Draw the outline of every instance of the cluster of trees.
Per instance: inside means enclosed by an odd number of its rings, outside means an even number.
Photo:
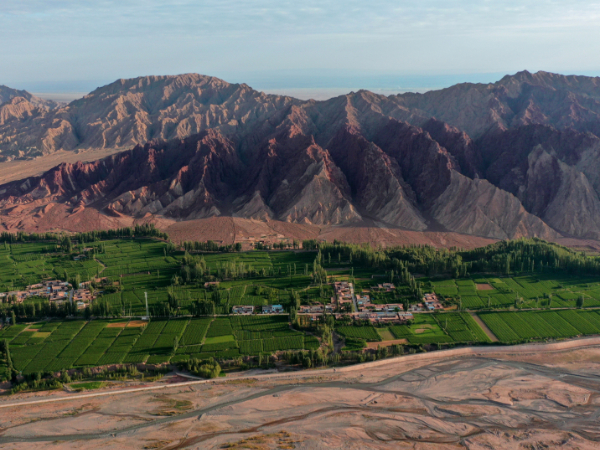
[[[188,309],[192,315],[197,316],[212,316],[216,314],[216,307],[215,302],[212,301],[199,299],[200,300],[195,300],[192,304],[188,306]]]
[[[577,274],[600,274],[600,256],[589,256],[584,252],[577,252],[560,245],[548,242],[538,238],[522,239],[504,241],[471,250],[465,250],[456,248],[438,249],[428,245],[419,245],[385,248],[374,248],[367,244],[359,245],[335,241],[330,243],[313,240],[303,241],[303,248],[318,250],[313,273],[317,267],[330,263],[331,259],[347,261],[354,266],[358,266],[377,269],[393,269],[404,283],[407,278],[406,273],[419,273],[428,276],[440,274],[451,274],[454,278],[467,277],[471,272],[521,273],[559,270]]]
[[[182,260],[182,265],[180,273],[183,283],[192,283],[198,281],[204,280],[204,276],[210,276],[210,271],[207,267],[206,263],[203,257],[192,255],[186,252]]]
[[[320,348],[316,350],[312,349],[308,351],[290,352],[286,352],[282,355],[282,359],[286,361],[288,364],[295,365],[299,364],[306,368],[323,366],[339,362],[339,356],[327,353]]]
[[[16,320],[37,319],[47,317],[59,317],[63,318],[73,315],[77,313],[76,305],[68,302],[58,305],[53,302],[49,302],[44,298],[37,298],[31,297],[27,302],[7,304],[3,304],[0,308],[0,317],[3,321],[8,317],[12,317]]]
[[[9,380],[13,378],[15,372],[10,352],[9,343],[7,339],[3,339],[0,343],[0,354],[4,360],[6,366],[6,370],[5,374],[0,374],[0,380]]]
[[[296,239],[294,239],[290,242],[289,240],[272,243],[272,244],[260,242],[256,242],[254,245],[254,250],[267,250],[274,249],[278,250],[291,249],[300,249],[300,242]]]
[[[584,252],[577,252],[565,247],[536,238],[503,241],[484,247],[460,252],[460,255],[471,271],[480,272],[496,272],[505,274],[559,271],[574,274],[591,274],[596,275],[600,274],[600,256],[589,256]]]
[[[221,245],[211,240],[207,240],[206,242],[190,241],[184,241],[182,244],[183,249],[188,252],[240,252],[242,249],[242,244],[240,243]]]
[[[112,304],[107,300],[100,297],[93,302],[91,306],[87,306],[84,310],[84,317],[88,320],[91,316],[98,317],[104,317],[119,316],[121,315],[121,311],[117,309],[113,308]]]
[[[313,266],[311,274],[311,279],[314,284],[322,285],[327,283],[327,271],[323,267],[323,253],[319,250],[313,262]]]
[[[273,243],[272,246],[273,249],[277,249],[281,250],[288,249],[299,249],[300,247],[300,243],[297,239],[293,239],[290,243],[289,239],[288,241],[282,241],[278,243]]]
[[[97,230],[69,235],[70,239],[83,243],[101,240],[128,237],[154,237],[166,240],[169,239],[167,234],[157,229],[152,223],[144,224],[121,228],[104,230]],[[0,235],[0,242],[6,242],[10,243],[19,242],[53,241],[58,243],[62,241],[65,235],[61,233],[31,233],[19,232],[15,233],[7,232],[2,232]]]
[[[211,358],[207,360],[200,360],[196,358],[192,358],[180,364],[180,368],[188,371],[191,373],[201,377],[209,379],[218,377],[221,372],[221,367],[218,362]]]
[[[297,273],[297,268],[295,263],[284,266],[272,267],[257,269],[251,265],[237,259],[237,258],[220,262],[212,269],[207,266],[203,256],[190,254],[186,252],[182,259],[182,265],[180,271],[180,275],[173,279],[173,284],[190,283],[228,279],[233,280],[253,278],[280,277],[285,277],[289,276],[291,281]],[[304,269],[305,275],[308,275],[308,265]]]
[[[41,374],[39,372],[27,377],[19,383],[15,383],[11,389],[10,388],[10,393],[13,394],[20,392],[31,390],[48,390],[61,389],[63,386],[63,381],[59,378],[41,378]],[[64,382],[71,382],[70,378],[68,374],[65,375],[69,380]]]

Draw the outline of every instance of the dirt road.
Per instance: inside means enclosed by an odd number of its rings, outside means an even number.
[[[476,313],[472,312],[470,312],[471,317],[474,319],[490,339],[493,342],[498,342],[499,340],[491,330],[487,326]]]

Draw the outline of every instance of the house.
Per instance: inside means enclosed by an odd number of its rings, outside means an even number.
[[[372,287],[371,289],[376,291],[385,292],[391,292],[395,289],[395,285],[392,283],[382,283]]]
[[[368,295],[362,295],[362,296],[357,294],[356,297],[357,305],[360,311],[361,307],[365,307],[371,303],[370,296]]]
[[[383,323],[387,324],[394,323],[402,323],[414,318],[411,313],[400,313],[393,311],[362,311],[364,312],[357,313],[356,317],[363,320],[368,320],[369,322],[374,324],[379,323],[379,324]]]
[[[265,314],[276,314],[283,313],[284,311],[283,307],[280,305],[265,305],[267,306],[262,306],[262,313]]]
[[[204,288],[217,287],[219,286],[219,282],[218,281],[215,281],[211,282],[205,282],[204,284]]]
[[[429,293],[424,295],[423,301],[427,310],[430,311],[438,310],[442,310],[444,309],[439,299],[435,293]]]
[[[402,311],[404,309],[402,304],[385,304],[383,305],[370,305],[369,309],[378,312],[392,312],[394,313]]]
[[[305,314],[322,314],[325,310],[324,306],[322,304],[318,303],[314,305],[301,305],[300,308],[299,312]]]
[[[253,314],[254,310],[254,306],[244,305],[237,305],[232,307],[232,310],[233,314],[248,315],[249,315]]]
[[[340,307],[346,304],[351,304],[353,301],[354,290],[353,283],[345,282],[335,282],[334,285],[335,294],[335,298],[337,302],[337,306]]]

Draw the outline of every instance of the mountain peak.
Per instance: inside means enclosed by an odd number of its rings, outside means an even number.
[[[4,103],[8,102],[15,98],[19,97],[24,99],[31,103],[33,106],[41,108],[52,109],[57,107],[59,104],[53,101],[40,98],[32,94],[25,90],[14,89],[4,85],[0,85],[0,105]]]

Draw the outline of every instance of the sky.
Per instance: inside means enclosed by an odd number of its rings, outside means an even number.
[[[0,8],[0,84],[36,92],[86,92],[119,78],[195,72],[219,77],[231,82],[243,82],[262,90],[339,90],[360,88],[399,91],[444,87],[461,81],[490,82],[524,69],[531,71],[543,70],[567,74],[600,75],[600,2],[580,0],[561,1],[539,0],[300,0],[1,0]]]

